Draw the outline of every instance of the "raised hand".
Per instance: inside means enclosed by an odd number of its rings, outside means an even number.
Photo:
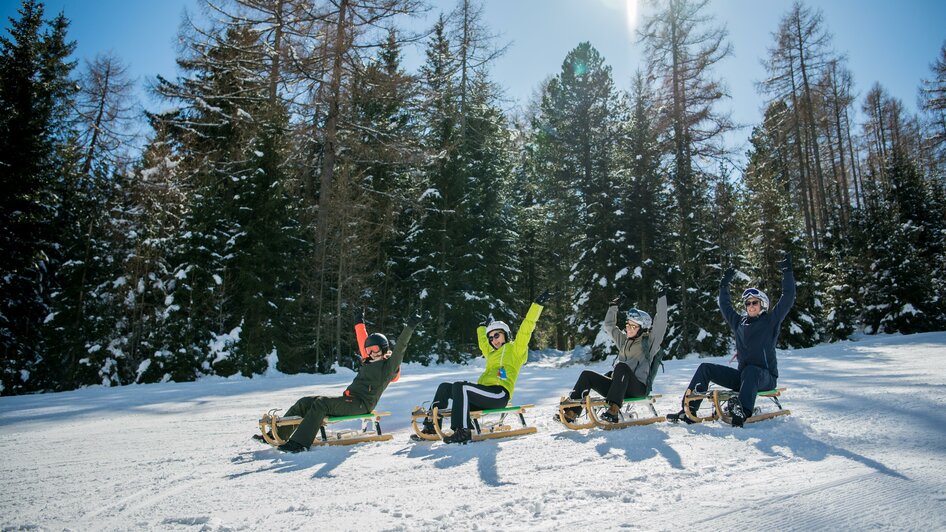
[[[407,324],[411,327],[415,327],[421,323],[430,319],[431,315],[429,311],[424,311],[422,312],[418,310],[408,319]]]
[[[353,311],[353,321],[355,324],[364,323],[364,310],[361,308],[354,308]]]
[[[624,300],[625,299],[623,295],[619,295],[615,297],[609,302],[610,307],[611,306],[620,306],[621,304]]]
[[[786,272],[792,270],[792,258],[790,252],[786,252],[783,259],[777,263],[777,264],[781,271]]]
[[[551,297],[554,294],[548,290],[546,290],[536,297],[535,302],[540,305],[544,305]]]
[[[723,277],[720,282],[720,286],[728,286],[732,281],[735,276],[735,269],[729,266],[725,271]]]

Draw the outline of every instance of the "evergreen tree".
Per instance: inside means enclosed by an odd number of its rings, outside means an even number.
[[[870,281],[862,292],[865,297],[864,322],[870,332],[893,332],[908,333],[933,330],[943,325],[942,276],[942,258],[943,210],[937,209],[915,164],[906,159],[901,152],[895,151],[885,173],[890,181],[888,196],[880,209],[872,212],[868,253],[870,260]]]
[[[458,79],[458,59],[446,34],[445,20],[441,18],[436,24],[427,49],[427,61],[421,70],[423,122],[429,125],[422,142],[429,159],[424,168],[423,186],[418,188],[413,222],[405,236],[399,261],[403,265],[409,299],[434,300],[432,320],[418,350],[436,353],[438,362],[464,360],[476,349],[475,328],[488,315],[515,321],[512,305],[518,262],[512,243],[514,228],[508,207],[511,166],[505,120],[495,103],[495,89],[483,74],[473,76],[467,96],[468,113],[461,118]]]
[[[554,129],[559,183],[576,202],[574,211],[559,211],[557,225],[571,224],[575,232],[567,243],[572,252],[564,257],[570,259],[567,298],[561,299],[572,304],[566,316],[569,329],[576,335],[575,342],[586,345],[592,343],[598,334],[603,313],[616,293],[615,279],[628,264],[618,258],[627,245],[622,240],[625,230],[619,225],[617,216],[622,196],[614,161],[614,153],[621,124],[627,122],[627,106],[615,90],[610,68],[596,49],[586,42],[580,44],[567,55],[558,76],[549,85],[542,115]],[[595,354],[600,357],[605,354],[598,349]]]
[[[744,272],[750,277],[745,281],[769,294],[773,305],[781,295],[781,283],[782,273],[776,265],[787,252],[792,254],[797,289],[795,303],[784,323],[788,327],[779,337],[780,346],[806,347],[813,345],[819,339],[815,318],[823,313],[818,306],[818,286],[812,282],[811,266],[804,233],[788,194],[790,177],[779,136],[782,132],[780,122],[784,109],[783,103],[775,103],[768,108],[763,126],[754,130],[750,141],[752,145],[745,177],[748,195],[743,209],[743,223],[747,230],[743,237]]]
[[[175,380],[190,380],[200,373],[231,374],[238,371],[246,375],[265,371],[270,355],[292,321],[279,312],[293,294],[293,255],[300,245],[298,222],[294,222],[294,205],[287,199],[282,164],[283,136],[288,119],[279,102],[271,101],[259,33],[248,27],[233,26],[210,32],[210,41],[194,41],[192,54],[179,60],[179,66],[191,75],[175,83],[159,78],[158,93],[183,107],[154,117],[172,138],[188,185],[187,209],[172,257],[174,284],[172,297],[177,309],[170,316],[169,328],[178,345],[171,349],[172,360],[161,360],[165,370]]]
[[[20,18],[10,21],[9,36],[0,37],[0,181],[4,190],[0,202],[0,281],[0,354],[3,362],[0,371],[0,394],[20,393],[53,386],[58,369],[54,358],[48,357],[44,345],[43,328],[49,314],[50,297],[55,290],[54,278],[61,263],[62,228],[56,223],[63,194],[70,194],[68,135],[68,119],[74,85],[69,76],[75,64],[67,60],[75,45],[66,40],[68,20],[61,14],[49,22],[43,19],[43,5],[33,0],[25,0],[19,10]]]

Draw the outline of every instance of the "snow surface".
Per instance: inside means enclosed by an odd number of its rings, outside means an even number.
[[[292,456],[251,441],[259,415],[271,407],[286,408],[304,394],[339,394],[350,381],[352,373],[202,380],[198,382],[89,388],[65,393],[0,398],[0,451],[6,459],[0,467],[0,529],[151,530],[432,530],[450,528],[493,530],[611,530],[746,529],[769,530],[946,530],[946,332],[907,336],[880,336],[780,353],[780,385],[788,388],[783,404],[794,414],[737,429],[715,422],[695,426],[658,424],[615,431],[568,431],[551,420],[559,397],[586,366],[541,354],[522,369],[514,402],[537,404],[530,417],[538,427],[538,434],[459,446],[409,442],[409,410],[432,396],[438,382],[477,378],[483,362],[467,366],[405,366],[400,380],[387,390],[378,408],[394,413],[382,424],[395,440],[344,447],[322,447]],[[669,361],[655,383],[660,412],[677,411],[678,398],[701,359]],[[607,362],[591,366],[604,372]]]

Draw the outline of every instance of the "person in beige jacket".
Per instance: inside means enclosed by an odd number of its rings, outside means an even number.
[[[635,308],[628,310],[624,330],[617,327],[617,318],[619,297],[609,305],[602,329],[611,337],[618,349],[618,354],[614,361],[612,370],[603,375],[588,369],[582,372],[569,394],[569,399],[579,401],[592,389],[606,398],[609,405],[609,410],[601,414],[601,419],[614,423],[619,421],[618,413],[625,398],[647,396],[647,383],[652,362],[650,333],[653,323],[651,316],[645,311]],[[566,421],[573,422],[581,413],[581,407],[573,407],[565,410]]]

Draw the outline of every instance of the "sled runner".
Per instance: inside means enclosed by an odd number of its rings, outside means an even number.
[[[580,430],[598,427],[608,430],[617,429],[666,421],[666,417],[658,414],[654,405],[660,394],[653,394],[646,397],[624,399],[622,408],[619,414],[621,421],[612,423],[599,419],[599,412],[608,409],[609,404],[604,398],[587,396],[584,401],[577,401],[564,398],[559,407],[559,420],[566,427],[573,430]],[[567,419],[565,413],[567,409],[576,407],[583,408],[583,414],[570,423]],[[587,421],[580,422],[579,420],[582,415],[586,417]]]
[[[394,437],[389,434],[382,434],[380,423],[381,416],[390,416],[390,412],[373,412],[364,414],[332,417],[326,417],[319,431],[319,436],[313,441],[312,446],[329,445],[347,445],[357,443],[373,441],[387,441]],[[259,425],[264,439],[268,443],[275,446],[281,445],[287,441],[282,439],[278,436],[277,427],[286,427],[299,425],[304,418],[298,416],[280,417],[275,414],[278,410],[274,409],[263,415],[259,421]],[[332,432],[329,436],[326,431],[326,427],[331,424],[355,420],[361,420],[361,429],[348,429]]]
[[[701,393],[687,390],[683,400],[685,413],[691,420],[697,423],[710,420],[721,420],[728,424],[732,424],[732,419],[724,405],[728,401],[738,399],[739,392],[726,389],[711,389]],[[790,415],[791,411],[783,408],[778,398],[786,389],[786,387],[757,392],[757,397],[770,399],[777,409],[767,412],[762,412],[760,407],[756,407],[754,414],[746,419],[746,424],[785,415]],[[690,403],[697,400],[707,400],[711,402],[711,414],[703,416],[692,414],[689,407]]]
[[[535,426],[530,426],[525,422],[524,413],[535,405],[512,405],[502,408],[469,412],[472,423],[472,441],[480,441],[488,439],[502,438],[535,433],[537,430]],[[427,441],[439,441],[453,433],[441,427],[444,418],[451,418],[451,409],[441,410],[434,408],[432,412],[418,406],[412,413],[411,425],[417,437]],[[417,423],[429,417],[432,421],[437,434],[424,434]],[[506,422],[511,413],[515,415],[521,424],[521,428],[514,428]]]

